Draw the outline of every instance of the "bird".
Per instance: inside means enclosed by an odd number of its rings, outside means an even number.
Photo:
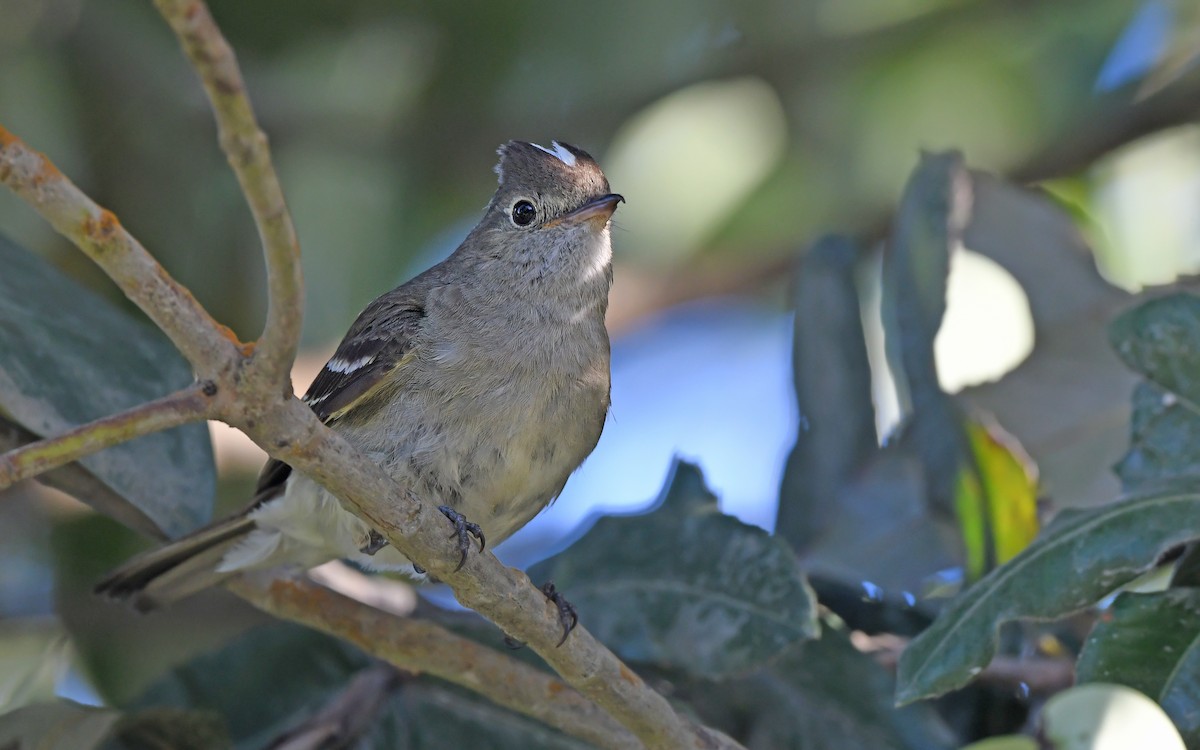
[[[434,499],[455,528],[463,563],[474,542],[501,542],[553,502],[599,440],[610,405],[610,342],[604,320],[612,281],[611,217],[624,197],[612,192],[602,169],[585,150],[554,140],[549,148],[531,142],[510,141],[498,148],[498,185],[479,222],[449,257],[371,302],[357,318],[302,398],[321,420],[393,477],[412,497]],[[316,482],[280,460],[270,459],[259,476],[253,500],[245,510],[128,561],[95,585],[97,594],[129,601],[141,611],[163,607],[248,570],[306,568],[343,558],[368,570],[400,572],[419,582],[426,574]],[[557,599],[564,622],[575,616]]]

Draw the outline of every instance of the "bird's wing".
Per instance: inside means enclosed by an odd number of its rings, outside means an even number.
[[[355,419],[374,411],[385,399],[374,399],[389,380],[388,376],[412,357],[414,343],[425,312],[418,300],[398,296],[399,290],[394,290],[371,303],[359,316],[334,353],[311,384],[303,399],[324,423],[333,424],[353,411]],[[274,496],[281,490],[291,471],[291,466],[271,458],[263,468],[257,483],[253,507]]]

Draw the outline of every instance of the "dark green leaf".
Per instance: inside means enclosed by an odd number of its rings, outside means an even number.
[[[0,407],[26,428],[43,437],[137,405],[187,385],[193,378],[189,367],[162,333],[135,319],[64,276],[47,263],[0,236],[0,368]],[[199,423],[148,436],[105,450],[80,462],[137,510],[97,507],[150,532],[155,525],[170,536],[179,535],[207,521],[211,512],[215,475],[211,446],[206,427]],[[153,524],[140,523],[137,516],[148,517]]]
[[[207,750],[232,747],[223,719],[219,715],[209,712],[162,708],[157,708],[122,716],[110,733],[110,738],[104,743],[102,750]]]
[[[1110,326],[1110,340],[1118,355],[1130,368],[1190,405],[1195,411],[1200,411],[1200,297],[1185,293],[1179,293],[1146,302],[1118,317]]]
[[[193,660],[148,689],[137,703],[139,716],[168,707],[193,710],[192,719],[203,718],[203,711],[222,716],[236,748],[243,750],[293,746],[288,742],[323,738],[363,750],[412,750],[457,747],[519,749],[571,750],[588,746],[526,717],[500,707],[474,693],[432,679],[404,677],[340,641],[294,625],[280,623],[261,627],[216,653]]]
[[[846,480],[877,450],[875,415],[872,403],[871,378],[854,275],[859,250],[852,241],[832,235],[819,241],[798,264],[793,295],[795,310],[793,352],[793,375],[801,426],[783,476],[776,531],[799,551],[817,540],[837,515],[834,499]]]
[[[930,502],[946,516],[954,513],[954,488],[969,451],[959,409],[940,387],[934,355],[934,340],[942,322],[950,254],[958,244],[970,214],[971,184],[960,153],[925,154],[907,183],[884,256],[882,308],[888,358],[902,406],[909,418],[902,443],[919,455],[926,471]]]
[[[347,644],[296,625],[272,624],[254,630],[218,652],[198,658],[178,668],[149,688],[135,704],[135,708],[167,707],[200,709],[214,712],[224,717],[235,745],[240,748],[261,748],[267,741],[286,728],[300,721],[297,715],[311,713],[345,685],[352,675],[369,665],[368,657]]]
[[[882,596],[902,602],[904,593],[921,594],[931,576],[940,571],[961,566],[959,544],[952,523],[933,516],[928,510],[924,476],[918,461],[897,451],[889,450],[881,453],[864,467],[858,476],[844,486],[837,497],[837,515],[832,525],[801,559],[814,578],[819,575],[859,586],[864,583],[880,588]]]
[[[563,734],[532,719],[500,707],[474,693],[434,680],[421,680],[405,685],[392,700],[390,709],[384,713],[384,717],[363,740],[360,750],[440,750],[444,748],[469,748],[481,750],[587,750],[591,745]]]
[[[115,711],[87,707],[69,701],[61,700],[56,702],[31,705],[0,715],[0,749],[10,750],[91,750],[100,746],[120,715]]]
[[[1150,382],[1141,382],[1134,391],[1130,449],[1115,468],[1126,490],[1135,490],[1142,486],[1184,475],[1200,476],[1200,414],[1186,401]]]
[[[815,601],[793,553],[783,540],[721,514],[697,467],[679,461],[656,511],[636,517],[602,517],[583,538],[564,552],[529,571],[535,581],[553,580],[578,610],[581,619],[596,636],[629,660],[676,667],[695,675],[716,677],[751,671],[796,642],[816,635]]]
[[[803,748],[807,750],[842,750],[850,748],[933,750],[954,747],[953,736],[930,706],[913,706],[897,709],[892,705],[893,680],[885,670],[851,644],[844,631],[825,626],[821,638],[800,644],[766,669],[741,680],[683,686],[685,695],[706,721],[741,738],[750,750],[772,750],[776,748]]]
[[[902,703],[935,696],[961,686],[985,666],[995,653],[997,629],[1005,622],[1021,618],[1051,619],[1084,608],[1152,567],[1164,550],[1200,536],[1200,489],[1194,484],[1142,494],[1095,510],[1063,512],[1033,544],[1006,565],[996,569],[952,602],[929,628],[910,644],[900,659],[897,700]]]
[[[1118,683],[1134,688],[1157,701],[1171,718],[1190,747],[1200,747],[1200,589],[1185,588],[1150,594],[1128,593],[1121,594],[1099,620],[1088,638],[1076,667],[1077,681]]]

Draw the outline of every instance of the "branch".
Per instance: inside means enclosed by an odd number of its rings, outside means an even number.
[[[560,649],[557,645],[562,632],[556,611],[524,574],[505,567],[490,552],[471,556],[461,572],[454,569],[459,554],[446,537],[445,518],[434,509],[438,503],[416,500],[378,465],[367,460],[335,432],[321,423],[305,403],[267,382],[267,371],[239,372],[244,356],[233,335],[214,321],[116,221],[61,175],[49,161],[0,129],[0,178],[54,224],[72,230],[85,224],[84,231],[61,231],[85,251],[166,331],[198,370],[208,371],[222,398],[213,415],[244,432],[269,454],[313,478],[373,525],[403,554],[451,586],[460,602],[480,613],[541,655],[567,682],[603,708],[651,748],[738,747],[712,730],[687,724],[665,700],[580,626]],[[105,218],[71,222],[73,216]]]
[[[215,377],[215,365],[231,362],[240,345],[230,330],[219,325],[185,288],[169,276],[159,263],[124,228],[113,213],[97,205],[41,154],[0,125],[0,180],[31,206],[57,231],[78,247],[104,270],[128,298],[149,316],[183,354],[202,378]]]
[[[33,442],[0,455],[0,490],[114,445],[156,432],[207,418],[212,415],[215,395],[217,391],[214,383],[195,384],[162,398],[80,426],[54,437]]]
[[[502,706],[538,720],[561,731],[604,748],[640,748],[636,737],[593,703],[547,673],[449,631],[427,620],[402,618],[377,610],[305,579],[280,579],[264,582],[246,577],[228,586],[256,606],[273,615],[297,622],[350,642],[401,670],[428,674],[469,689]]]
[[[390,666],[377,663],[360,671],[347,686],[300,724],[292,727],[269,742],[263,750],[315,750],[352,747],[368,732],[381,713],[388,709],[387,700],[401,685],[405,677]]]
[[[305,404],[293,396],[286,375],[300,322],[301,288],[294,235],[266,154],[265,139],[254,124],[235,63],[201,1],[157,0],[164,14],[174,23],[209,90],[222,128],[222,142],[260,223],[271,281],[271,310],[256,367],[244,368],[247,354],[229,330],[221,326],[120,226],[115,217],[92,202],[43,157],[0,128],[0,179],[35,207],[53,226],[80,247],[162,328],[205,380],[211,380],[223,397],[214,416],[245,432],[271,455],[312,477],[380,531],[403,554],[452,587],[459,601],[484,615],[538,653],[571,685],[614,717],[650,748],[736,748],[737,744],[717,732],[685,722],[669,703],[580,626],[561,648],[557,647],[561,632],[557,612],[524,574],[502,565],[491,553],[473,555],[461,571],[455,570],[457,551],[446,537],[445,520],[430,497],[417,500],[378,466],[353,449],[341,436],[322,424]]]
[[[365,461],[338,433],[325,427],[302,401],[292,397],[272,409],[230,415],[232,424],[245,432],[274,456],[321,484],[388,539],[397,550],[429,572],[432,577],[450,585],[459,602],[485,616],[512,637],[527,644],[575,689],[599,705],[651,748],[735,748],[741,746],[715,731],[683,721],[664,697],[652,689],[581,625],[574,630],[561,648],[557,646],[562,632],[556,609],[522,572],[503,565],[489,552],[473,554],[459,571],[457,549],[446,536],[446,522],[432,498],[414,498],[373,462]]]
[[[301,331],[303,307],[303,281],[299,258],[300,250],[296,234],[278,178],[273,168],[266,136],[257,124],[234,53],[217,26],[204,2],[197,0],[154,0],[158,10],[176,33],[190,62],[198,73],[214,111],[221,145],[246,197],[262,243],[265,257],[269,296],[264,333],[256,344],[253,367],[264,369],[266,384],[285,383],[290,387],[290,368],[296,357]]]

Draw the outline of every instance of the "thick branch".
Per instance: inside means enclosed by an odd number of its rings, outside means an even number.
[[[144,247],[125,230],[114,214],[100,207],[57,170],[48,159],[0,125],[0,180],[35,209],[56,230],[77,246],[107,273],[131,301],[144,311],[186,357],[201,378],[214,377],[214,369],[233,360],[239,345],[231,331],[215,322],[189,291],[172,279]]]
[[[290,368],[296,356],[300,337],[303,307],[303,281],[299,258],[299,244],[278,178],[272,165],[266,136],[257,124],[233,50],[225,40],[205,4],[197,0],[155,0],[156,6],[178,36],[189,59],[200,77],[214,111],[221,145],[246,197],[263,245],[267,274],[269,297],[264,331],[256,346],[252,367],[262,369],[269,384],[282,383],[290,385]]]
[[[28,444],[0,455],[0,490],[109,447],[146,435],[207,418],[213,413],[214,397],[217,392],[214,384],[207,382],[193,385],[162,398],[80,426],[59,435]]]
[[[245,578],[230,586],[236,593],[267,612],[297,622],[358,645],[361,649],[405,671],[429,674],[473,691],[498,704],[601,747],[617,749],[642,747],[636,737],[590,701],[550,675],[503,654],[455,634],[427,620],[400,618],[370,607],[304,579],[279,579],[265,583]]]

